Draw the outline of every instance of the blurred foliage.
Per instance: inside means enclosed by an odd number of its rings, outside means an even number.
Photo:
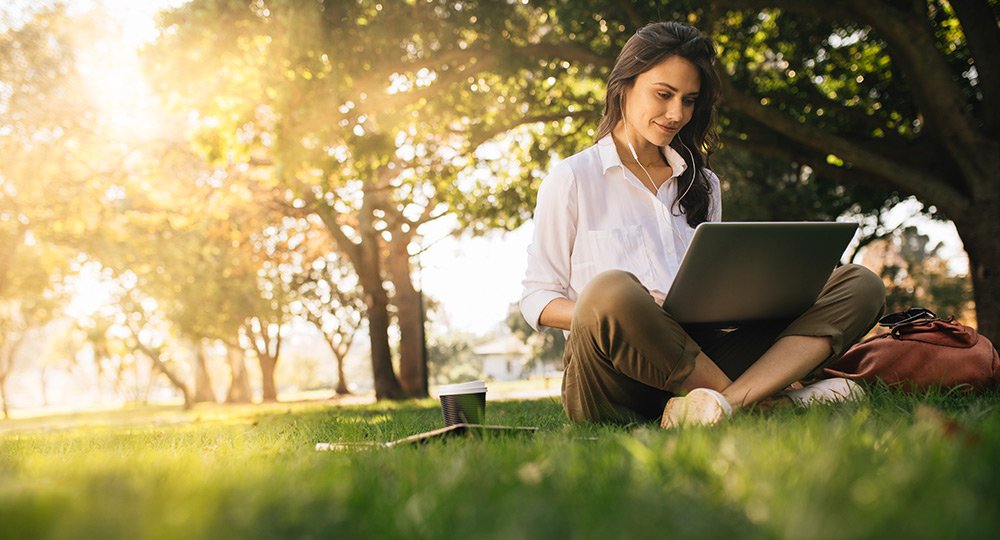
[[[981,322],[998,319],[996,215],[1000,215],[996,48],[996,2],[764,3],[746,0],[652,2],[433,0],[292,1],[194,0],[160,15],[160,36],[143,50],[143,61],[160,99],[174,112],[159,139],[124,134],[95,103],[80,70],[78,52],[103,42],[109,23],[99,12],[71,15],[58,3],[0,8],[0,304],[10,313],[30,307],[24,298],[54,297],[64,275],[95,260],[147,302],[128,317],[144,317],[155,302],[156,333],[176,340],[223,342],[277,357],[281,322],[306,313],[306,302],[329,305],[318,326],[346,320],[343,337],[375,311],[403,316],[404,282],[384,270],[390,253],[413,253],[424,224],[451,215],[454,234],[516,228],[530,219],[538,184],[553,162],[591,145],[603,106],[604,82],[620,48],[639,26],[654,20],[684,20],[705,30],[716,40],[727,87],[720,111],[721,142],[711,164],[722,177],[726,220],[831,219],[848,216],[875,223],[868,240],[889,235],[878,218],[902,199],[916,194],[931,217],[953,219],[971,256]],[[902,231],[902,266],[886,279],[919,282],[908,300],[960,307],[960,286],[932,261],[938,252]],[[545,333],[528,338],[537,358],[557,360],[560,335]],[[466,358],[460,344],[431,343],[432,358]],[[516,334],[528,336],[522,322],[508,320]],[[337,295],[345,312],[332,313]]]
[[[68,301],[65,291],[59,284],[65,258],[61,251],[31,244],[18,249],[7,262],[11,266],[6,275],[7,285],[6,290],[0,290],[0,407],[6,419],[8,412],[7,382],[17,366],[21,351],[30,330],[44,325],[54,318]]]
[[[95,135],[91,127],[94,115],[87,102],[76,90],[79,83],[70,51],[79,44],[61,8],[44,12],[21,26],[7,26],[17,21],[6,7],[0,14],[0,80],[0,227],[0,300],[10,290],[40,292],[36,287],[25,288],[24,280],[38,277],[16,276],[10,273],[35,272],[31,265],[49,269],[53,267],[52,258],[67,255],[42,244],[55,239],[64,244],[76,241],[88,231],[104,212],[101,208],[84,210],[76,202],[91,199],[101,190],[98,179],[93,177],[100,158],[91,154]],[[18,255],[22,249],[33,252],[24,256]]]
[[[285,228],[278,239],[286,256],[286,260],[279,264],[277,270],[288,284],[291,313],[305,319],[321,332],[337,362],[338,374],[335,390],[337,394],[349,394],[344,365],[356,335],[364,324],[364,300],[358,285],[358,278],[346,261],[329,250],[329,237],[321,225],[307,219],[299,219],[294,227]]]
[[[565,344],[565,335],[561,330],[553,328],[543,328],[540,332],[536,332],[522,316],[518,302],[510,305],[505,323],[513,335],[527,344],[531,352],[530,363],[547,367],[546,372],[550,369],[562,369],[562,361]]]
[[[445,384],[482,378],[482,360],[473,353],[474,344],[480,341],[477,337],[467,333],[452,331],[436,334],[432,333],[428,337],[428,368],[431,380],[435,384]]]
[[[715,33],[720,46],[725,84],[723,139],[726,144],[766,157],[808,166],[818,179],[827,179],[854,192],[858,185],[873,188],[874,198],[861,193],[860,208],[878,209],[878,193],[886,193],[886,202],[915,195],[930,215],[952,219],[969,255],[980,331],[995,336],[1000,332],[1000,285],[996,278],[1000,264],[997,222],[983,216],[1000,215],[1000,75],[1000,35],[997,24],[1000,2],[989,0],[962,2],[776,2],[762,11],[762,3],[739,0],[716,0],[704,19]]]
[[[946,261],[940,255],[942,244],[932,245],[929,237],[921,234],[913,227],[907,227],[886,241],[887,245],[881,274],[887,285],[886,312],[902,311],[911,307],[924,307],[930,309],[943,318],[952,316],[967,323],[974,319],[971,303],[971,283],[968,276],[954,276],[949,272]]]
[[[901,202],[898,192],[887,193],[856,185],[844,185],[821,175],[808,166],[775,159],[764,158],[737,146],[727,148],[713,164],[721,179],[723,192],[723,212],[725,221],[832,221],[845,215],[859,220],[866,217],[875,218]]]

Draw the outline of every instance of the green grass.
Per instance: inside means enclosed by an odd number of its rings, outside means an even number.
[[[490,423],[539,426],[539,434],[528,438],[450,439],[415,447],[316,452],[314,443],[387,441],[440,426],[440,411],[435,401],[340,408],[320,403],[240,407],[212,406],[190,412],[137,410],[61,418],[47,424],[38,419],[0,422],[0,538],[578,538],[992,538],[1000,524],[1000,393],[974,397],[933,393],[909,398],[874,388],[871,399],[859,404],[746,413],[724,425],[665,433],[651,427],[569,426],[556,399],[489,404]]]

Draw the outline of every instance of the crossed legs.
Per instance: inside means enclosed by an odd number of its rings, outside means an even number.
[[[654,420],[670,396],[701,387],[720,391],[734,408],[745,407],[774,394],[837,357],[875,324],[884,306],[884,288],[879,278],[863,267],[850,265],[836,269],[813,307],[789,324],[772,325],[748,325],[732,332],[720,333],[699,342],[659,308],[634,276],[617,270],[597,275],[578,300],[565,357],[566,367],[563,384],[563,403],[570,418],[577,421],[629,422],[643,419]]]
[[[802,336],[793,335],[780,338],[755,362],[733,382],[703,351],[696,356],[694,368],[691,373],[679,386],[679,393],[684,394],[696,388],[708,388],[721,392],[734,410],[753,404],[780,391],[793,382],[800,380],[811,372],[832,354],[831,338],[823,336]]]

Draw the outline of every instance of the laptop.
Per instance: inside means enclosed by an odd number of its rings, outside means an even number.
[[[709,324],[728,325],[743,322],[794,318],[806,311],[815,301],[858,229],[857,223],[828,222],[707,222],[698,226],[663,305],[665,310],[677,321],[684,324]]]

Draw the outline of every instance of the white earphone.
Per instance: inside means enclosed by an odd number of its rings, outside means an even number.
[[[623,122],[625,127],[626,135],[626,139],[627,145],[630,150],[633,157],[637,163],[649,177],[648,171],[647,173],[646,170],[642,165],[638,158],[637,153],[632,144],[630,140],[629,129],[624,107],[623,98],[623,93],[619,95],[620,106]]]
[[[651,186],[656,188],[651,176],[638,158],[637,153],[630,140],[630,136],[628,124],[625,114],[623,99],[623,93],[619,94],[621,112],[626,134],[626,139],[627,145],[634,159],[649,179]],[[683,197],[687,195],[694,183],[694,172],[695,163],[692,152],[682,139],[679,139],[682,145],[688,153],[691,161],[692,173],[692,179],[685,191],[675,202],[679,204]]]

